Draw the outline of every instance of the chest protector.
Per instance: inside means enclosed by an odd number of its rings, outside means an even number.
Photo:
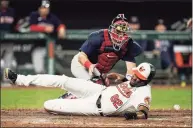
[[[113,67],[126,53],[128,49],[127,47],[128,45],[128,41],[124,43],[120,50],[118,51],[114,50],[112,43],[110,40],[108,33],[108,31],[106,28],[104,31],[104,41],[103,41],[101,46],[99,50],[98,63],[96,64],[96,68],[102,73],[106,73],[110,71]]]

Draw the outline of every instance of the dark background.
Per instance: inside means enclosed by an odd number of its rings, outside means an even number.
[[[112,19],[119,13],[124,13],[127,18],[131,16],[138,16],[141,23],[141,29],[146,30],[153,30],[156,24],[158,19],[164,19],[166,26],[170,29],[170,25],[178,21],[182,21],[182,23],[184,19],[189,19],[192,15],[192,0],[89,0],[51,0],[51,12],[58,16],[61,20],[67,27],[67,31],[70,29],[95,29],[108,28],[111,23]],[[67,74],[72,77],[70,70],[70,65],[73,55],[68,55],[62,54],[68,50],[78,50],[84,41],[85,40],[69,40],[65,39],[63,40],[56,40],[56,46],[60,46],[63,48],[59,50],[56,48],[56,55],[55,59],[57,63],[61,65],[65,69],[58,68],[56,72],[59,74]],[[10,6],[14,8],[16,12],[16,20],[23,18],[27,16],[33,11],[37,11],[37,10],[41,3],[41,0],[10,0]],[[46,46],[45,41],[14,41],[14,45],[17,45],[21,47],[25,45],[30,45],[33,47],[27,52],[22,51],[18,51],[14,52],[18,65],[22,65],[27,62],[32,63],[31,52],[38,46]],[[148,46],[153,46],[152,42],[148,40]],[[187,41],[177,41],[180,43],[187,43]],[[168,77],[168,73],[163,75]],[[189,40],[190,44],[193,43]],[[119,71],[124,71],[123,69]],[[176,42],[173,44],[177,44]],[[44,59],[47,60],[47,58]]]
[[[168,27],[175,22],[179,20],[183,20],[183,18],[190,18],[192,15],[192,0],[166,0],[142,0],[144,1],[138,0],[110,0],[92,0],[88,1],[78,0],[51,0],[51,11],[55,14],[61,19],[63,23],[65,23],[68,29],[87,29],[104,28],[109,26],[113,18],[119,13],[124,13],[127,18],[131,16],[138,16],[141,23],[141,27],[146,30],[149,29],[154,29],[155,24],[156,24],[158,19],[161,18],[165,20],[165,23]],[[11,7],[15,8],[17,18],[21,18],[30,14],[31,11],[37,10],[40,5],[41,0],[12,0],[10,3]]]

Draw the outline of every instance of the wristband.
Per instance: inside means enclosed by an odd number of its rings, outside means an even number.
[[[85,66],[88,70],[89,68],[92,64],[89,60],[88,60],[84,63],[84,68]]]

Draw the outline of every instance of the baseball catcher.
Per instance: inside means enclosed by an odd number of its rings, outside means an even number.
[[[126,119],[148,119],[148,113],[150,105],[151,97],[151,86],[147,84],[152,80],[155,74],[155,69],[153,65],[149,63],[142,63],[137,67],[132,69],[134,74],[130,80],[127,80],[124,76],[117,73],[116,75],[120,77],[124,77],[124,82],[115,86],[111,86],[107,87],[103,85],[94,83],[83,79],[76,78],[72,78],[65,75],[60,76],[56,75],[48,75],[44,74],[38,75],[29,75],[25,76],[14,73],[11,69],[5,69],[5,77],[10,80],[15,84],[19,86],[27,86],[31,85],[49,87],[59,87],[69,91],[80,98],[74,99],[52,99],[45,102],[44,105],[45,110],[51,113],[77,115],[84,115],[107,116],[122,116],[124,115]]]
[[[126,79],[130,79],[133,73],[131,69],[136,66],[135,59],[135,57],[139,55],[142,51],[141,47],[130,37],[130,33],[131,31],[127,18],[125,18],[124,14],[118,14],[112,21],[111,26],[110,24],[109,29],[104,29],[91,33],[88,38],[82,45],[78,53],[73,57],[71,64],[71,71],[73,75],[77,78],[86,79],[84,80],[89,80],[94,76],[96,76],[95,71],[97,70],[104,76],[108,73],[119,60],[122,60],[126,62],[127,71],[126,72]],[[105,83],[101,83],[104,84],[108,85],[108,79],[106,79]],[[69,96],[64,94],[63,98],[67,98]],[[106,78],[110,77],[114,74],[109,74]]]

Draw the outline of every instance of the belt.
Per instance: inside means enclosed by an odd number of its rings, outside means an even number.
[[[98,108],[98,110],[101,116],[105,116],[104,115],[101,108],[101,99],[102,95],[100,95],[97,100],[96,104]]]

